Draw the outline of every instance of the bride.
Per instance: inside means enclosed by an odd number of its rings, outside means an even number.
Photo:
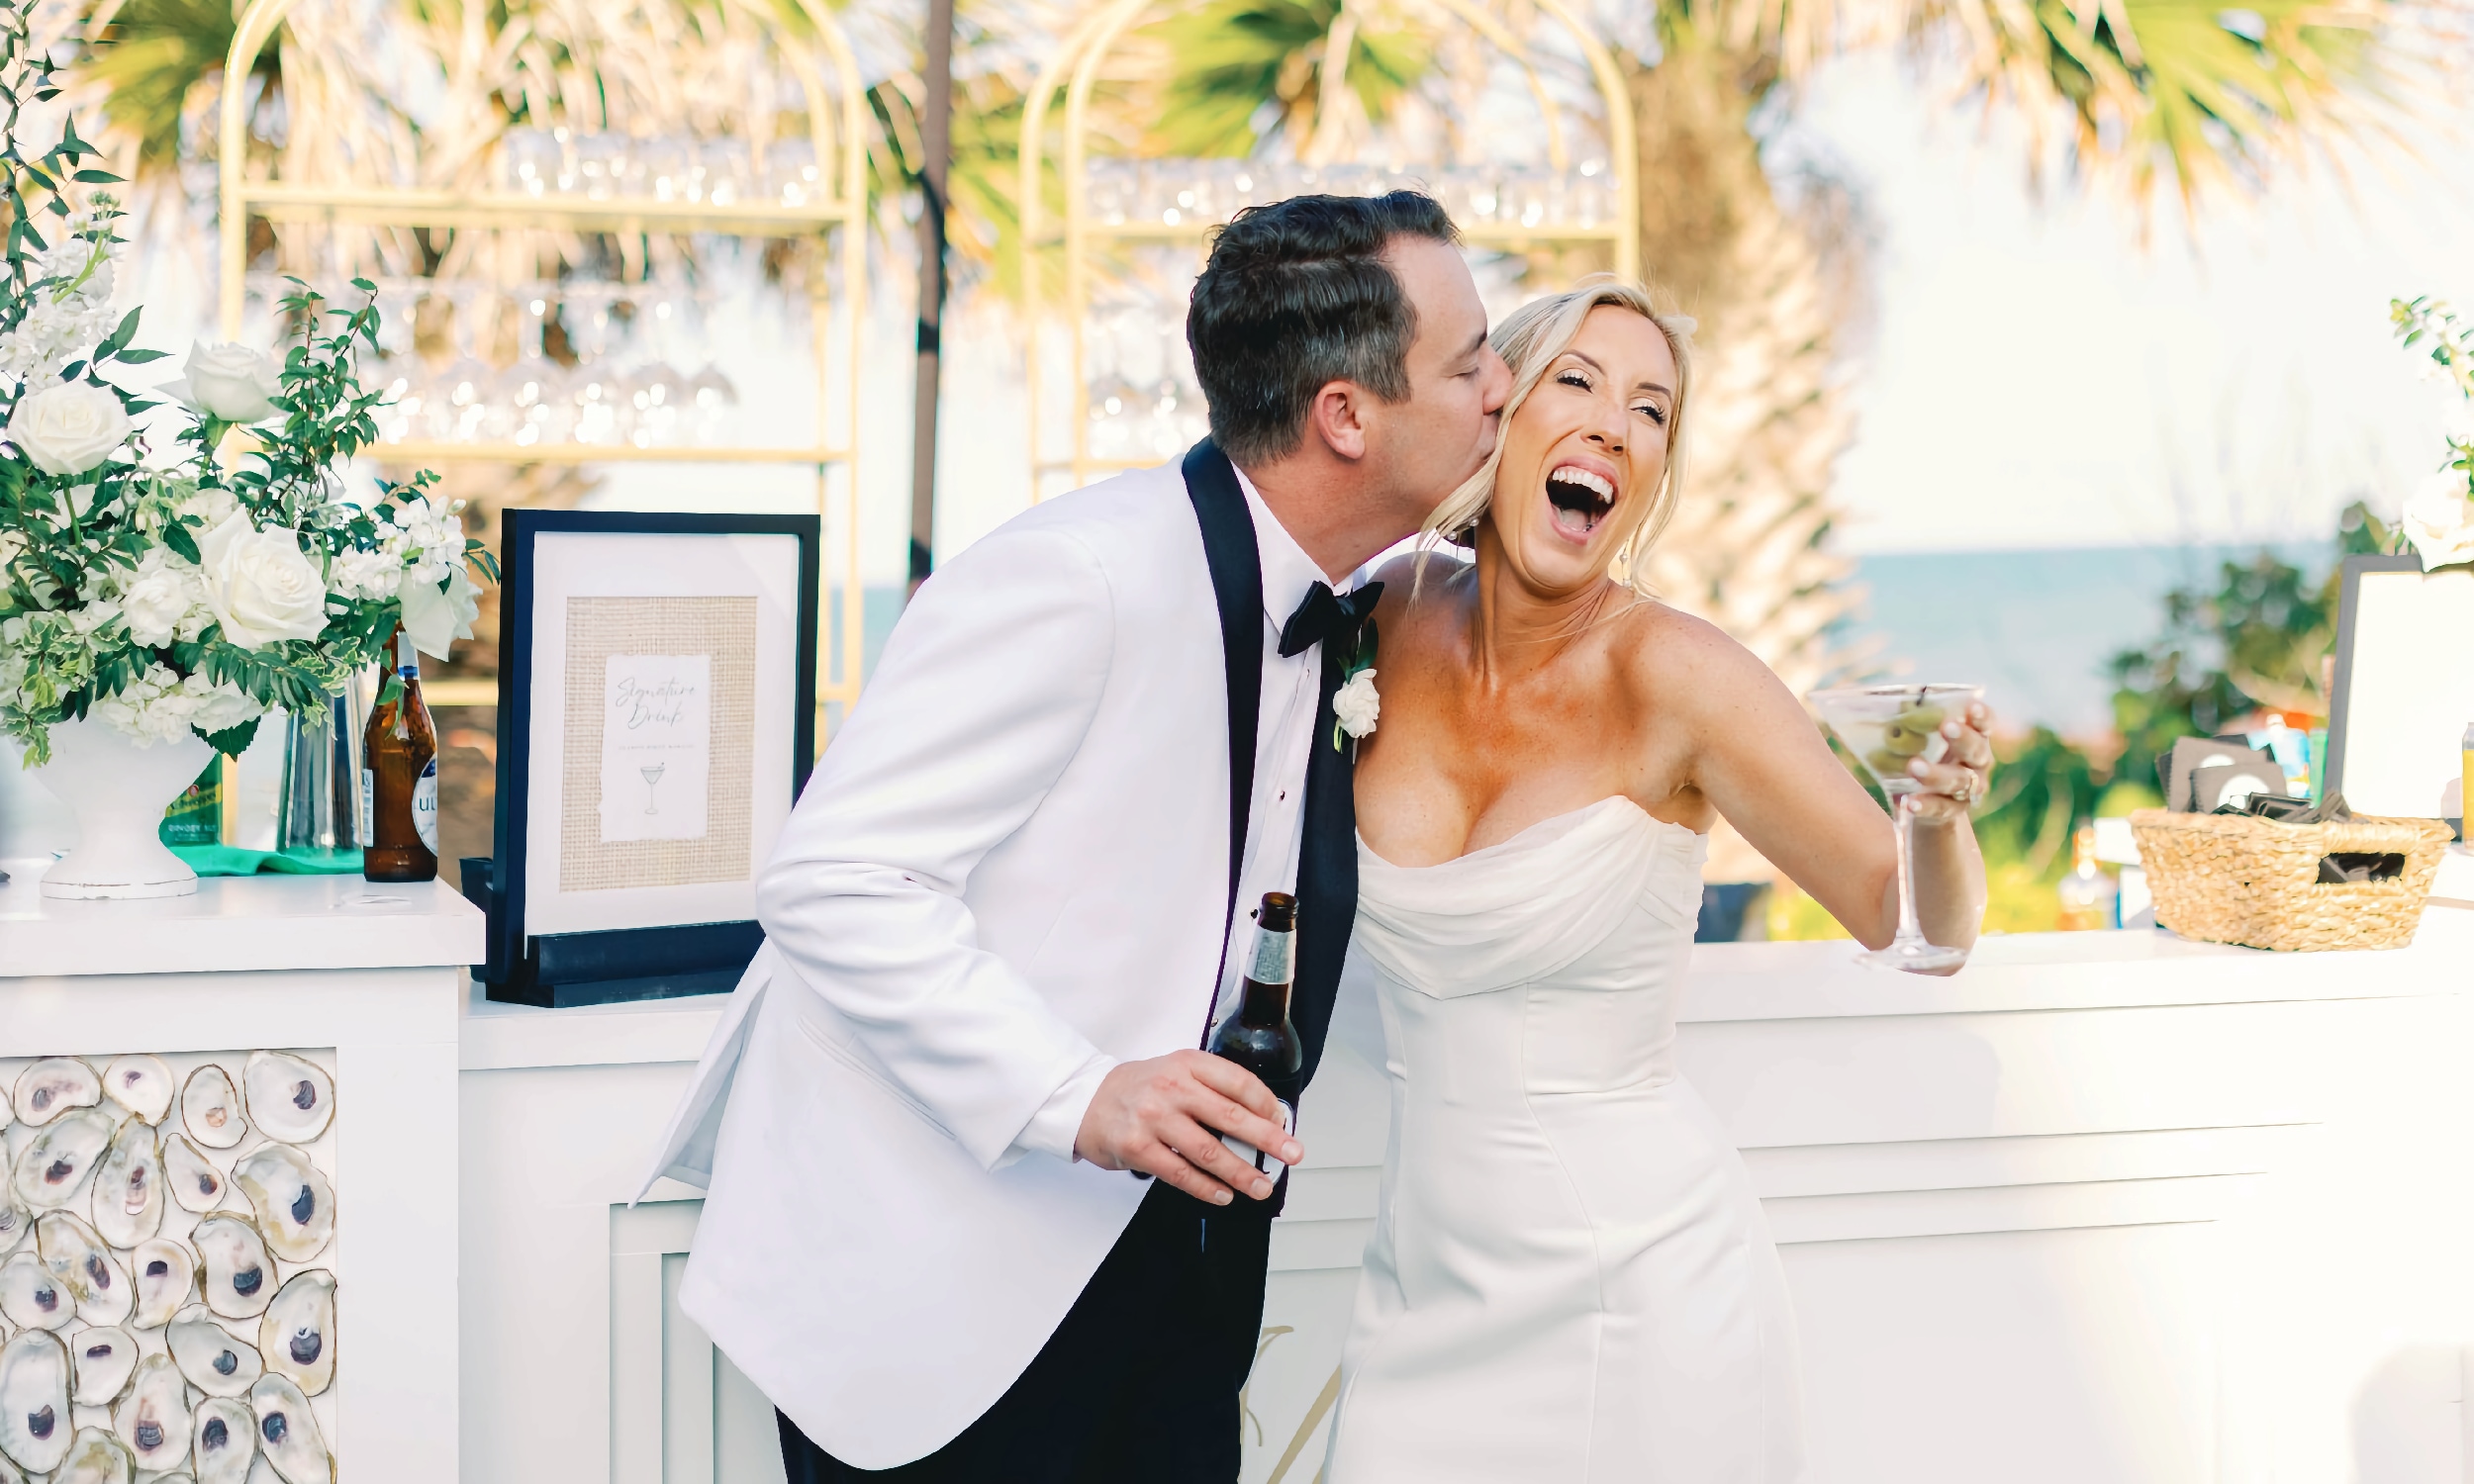
[[[1888,942],[1897,919],[1893,829],[1777,678],[1727,635],[1647,596],[1643,560],[1676,503],[1689,376],[1688,320],[1662,319],[1639,287],[1603,280],[1521,309],[1494,335],[1515,380],[1493,458],[1427,521],[1427,535],[1474,549],[1466,564],[1402,557],[1382,574],[1380,728],[1366,739],[1355,775],[1361,869],[1357,947],[1375,971],[1394,1112],[1377,1225],[1357,1300],[1328,1473],[1330,1484],[1788,1481],[1800,1474],[1801,1449],[1794,1329],[1782,1274],[1740,1156],[1674,1067],[1675,1010],[1700,896],[1705,832],[1720,815],[1867,946]],[[1991,768],[1986,709],[1945,723],[1946,761],[1915,764],[1917,906],[1932,942],[1971,946],[1983,907],[1982,866],[1965,814]]]

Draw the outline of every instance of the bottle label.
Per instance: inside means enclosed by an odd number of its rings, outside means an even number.
[[[412,812],[415,829],[423,843],[433,855],[437,853],[437,774],[434,759],[426,765],[414,788],[412,799]]]
[[[374,772],[366,768],[361,771],[358,817],[359,841],[364,848],[376,845],[373,826],[374,814]]]
[[[1294,949],[1295,935],[1291,932],[1258,930],[1251,959],[1245,976],[1259,983],[1268,984],[1292,983],[1294,974]]]
[[[1280,1161],[1267,1156],[1251,1145],[1232,1136],[1222,1135],[1222,1143],[1232,1154],[1258,1171],[1274,1171]],[[1280,1117],[1284,1132],[1293,1134],[1296,1124],[1294,1105],[1284,1099],[1279,1101]],[[1281,934],[1276,936],[1285,939],[1291,935]]]

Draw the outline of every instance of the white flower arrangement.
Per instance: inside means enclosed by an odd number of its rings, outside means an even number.
[[[2448,459],[2440,471],[2403,507],[2401,532],[2416,548],[2426,571],[2474,561],[2474,418],[2461,407],[2447,437]],[[2474,327],[2461,321],[2445,303],[2420,298],[2410,301],[2392,301],[2392,322],[2403,344],[2409,348],[2427,342],[2431,375],[2456,387],[2469,408],[2474,408]]]
[[[497,568],[423,473],[363,509],[344,500],[340,470],[375,438],[383,393],[362,390],[352,369],[356,344],[376,351],[374,289],[359,280],[360,307],[334,310],[303,285],[283,306],[302,332],[281,363],[247,346],[196,344],[172,393],[189,416],[175,458],[152,459],[134,417],[157,404],[106,377],[163,357],[134,346],[140,311],[112,318],[117,209],[110,196],[76,189],[115,178],[82,162],[97,152],[68,126],[57,145],[20,164],[14,101],[0,108],[0,144],[26,206],[9,226],[0,288],[0,729],[26,743],[29,767],[49,759],[49,727],[72,717],[96,717],[144,745],[197,733],[228,754],[243,749],[268,711],[319,712],[354,672],[377,661],[399,620],[422,651],[443,658],[452,639],[470,636],[478,590],[472,571],[495,581]],[[28,42],[24,10],[0,10],[0,99],[32,98],[49,88],[50,61]],[[247,451],[228,461],[217,456],[234,427],[247,427]]]

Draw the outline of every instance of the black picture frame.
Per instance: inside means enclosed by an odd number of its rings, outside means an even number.
[[[556,1007],[727,991],[762,943],[762,928],[752,920],[537,935],[527,932],[525,892],[534,675],[535,553],[541,535],[610,534],[693,537],[789,536],[798,541],[798,586],[791,742],[792,800],[803,789],[813,765],[822,520],[816,515],[515,510],[503,513],[499,694],[493,858],[466,863],[464,889],[488,913],[487,963],[474,969],[491,1000]]]
[[[2357,555],[2345,557],[2340,564],[2338,620],[2333,650],[2333,664],[2322,797],[2343,792],[2348,732],[2353,710],[2351,697],[2361,580],[2366,573],[2417,572],[2424,570],[2419,557],[2409,555]]]

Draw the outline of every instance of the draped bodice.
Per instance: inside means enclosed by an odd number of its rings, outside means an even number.
[[[1435,998],[1449,998],[1546,982],[1619,990],[1667,989],[1670,975],[1679,975],[1698,911],[1706,837],[1680,825],[1659,821],[1625,796],[1617,795],[1541,822],[1504,841],[1432,867],[1395,867],[1361,842],[1358,942],[1389,980]]]

